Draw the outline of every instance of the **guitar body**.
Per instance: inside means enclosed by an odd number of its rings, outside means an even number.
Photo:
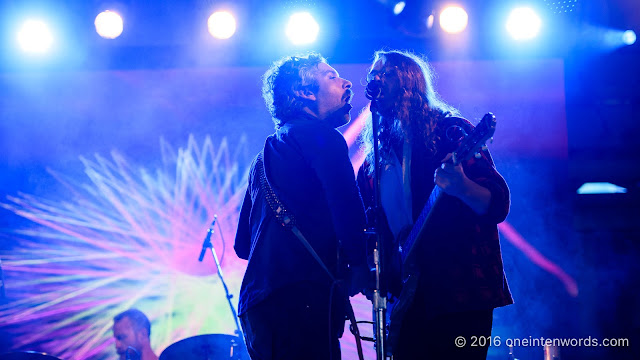
[[[426,217],[422,222],[420,216],[416,224],[420,223],[422,224],[419,228],[413,227],[407,238],[398,249],[402,263],[402,288],[400,293],[397,297],[394,302],[389,304],[389,345],[391,352],[398,343],[403,320],[413,303],[418,289],[421,274],[419,270],[418,261],[423,260],[416,257],[417,252],[415,247],[420,243],[420,238],[424,236],[432,226],[430,225],[434,216],[437,212],[438,205],[442,200],[442,191],[437,187],[435,187],[422,212]],[[417,233],[413,234],[415,230]]]
[[[408,311],[412,305],[417,291],[418,283],[420,274],[417,272],[409,275],[403,282],[403,286],[400,294],[396,301],[389,304],[389,326],[388,339],[389,343],[388,350],[393,354],[393,350],[397,345],[399,341],[400,331],[404,319]]]
[[[416,250],[427,235],[437,225],[433,223],[443,196],[443,191],[436,185],[411,230],[404,240],[397,241],[400,245],[398,249],[401,261],[402,279],[402,288],[400,294],[389,306],[389,349],[392,353],[397,346],[400,335],[400,330],[407,313],[413,304],[420,281],[419,262],[425,260],[419,258]],[[487,113],[472,132],[462,139],[457,149],[453,154],[452,161],[454,165],[469,159],[479,151],[487,140],[491,138],[495,131],[496,120],[492,113]]]

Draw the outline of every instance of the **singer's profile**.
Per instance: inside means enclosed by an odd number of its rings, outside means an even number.
[[[301,359],[340,360],[339,338],[344,327],[347,291],[336,283],[345,275],[342,270],[348,266],[355,271],[367,272],[364,238],[365,214],[344,137],[335,129],[350,122],[352,83],[345,79],[318,54],[311,53],[301,56],[289,56],[278,61],[263,75],[263,96],[275,126],[275,133],[267,138],[263,149],[251,165],[246,194],[241,209],[235,242],[235,253],[248,262],[240,292],[239,311],[251,359]]]

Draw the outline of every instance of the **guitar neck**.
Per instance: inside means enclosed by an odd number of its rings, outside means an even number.
[[[431,209],[435,206],[442,193],[443,193],[442,189],[435,185],[426,203],[414,224],[411,231],[402,245],[400,251],[403,264],[407,260],[413,252],[417,239],[423,230],[431,213]]]
[[[483,146],[486,141],[492,137],[495,131],[496,119],[492,113],[487,113],[469,135],[465,135],[457,149],[453,154],[451,161],[455,166],[466,160],[470,159]],[[400,252],[403,264],[405,264],[413,252],[416,245],[416,241],[420,236],[424,229],[431,215],[433,208],[441,197],[442,190],[436,185],[433,189],[427,201],[418,218],[414,224],[409,235],[400,248]]]

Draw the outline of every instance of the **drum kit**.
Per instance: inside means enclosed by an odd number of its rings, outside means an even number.
[[[200,335],[187,338],[174,343],[165,349],[159,356],[159,360],[183,360],[187,359],[208,360],[226,359],[241,360],[248,360],[249,357],[243,341],[236,336],[221,334],[207,334],[205,335]]]
[[[243,337],[237,314],[231,300],[233,296],[230,293],[222,274],[222,268],[212,244],[211,239],[217,219],[217,215],[215,215],[203,243],[201,252],[198,260],[202,261],[207,249],[209,249],[214,259],[217,272],[225,291],[230,311],[235,321],[236,329],[236,335],[218,334],[209,334],[199,335],[183,339],[176,342],[167,347],[159,356],[159,360],[250,360]],[[15,352],[0,354],[0,360],[63,360],[59,358],[44,353],[28,351],[22,352]]]
[[[175,342],[166,348],[159,356],[159,360],[250,360],[243,341],[236,336],[224,334],[206,334],[191,337]],[[60,358],[43,353],[27,351],[25,352],[15,352],[0,354],[0,360],[61,360]]]

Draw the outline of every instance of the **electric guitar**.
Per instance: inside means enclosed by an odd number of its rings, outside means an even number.
[[[393,304],[390,315],[389,341],[392,349],[397,343],[401,324],[408,309],[411,305],[417,289],[419,273],[416,269],[416,255],[415,250],[424,234],[430,227],[430,220],[433,213],[438,211],[442,190],[435,185],[425,205],[406,239],[399,242],[401,246],[399,248],[403,277],[402,289],[397,301]],[[492,138],[495,131],[496,119],[492,113],[487,113],[473,130],[461,140],[460,144],[453,154],[451,160],[453,165],[457,165],[477,154],[484,146],[486,141]]]

